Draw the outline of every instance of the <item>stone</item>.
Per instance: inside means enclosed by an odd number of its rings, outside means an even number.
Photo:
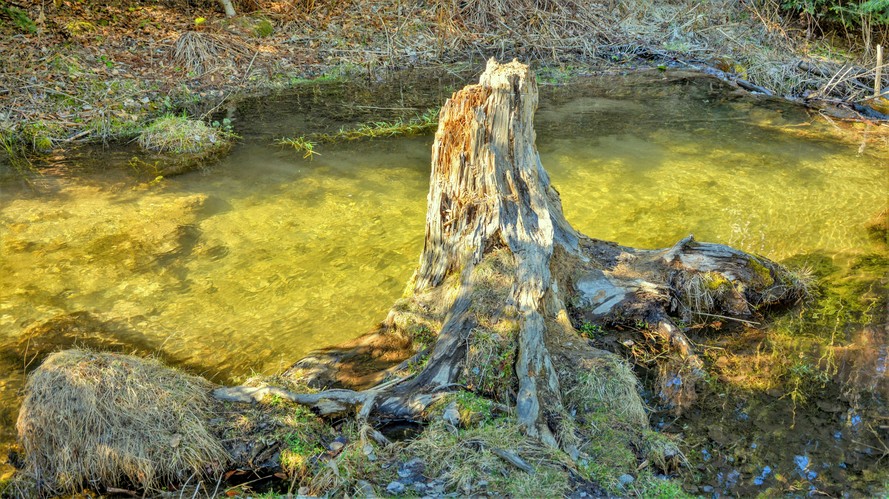
[[[357,480],[357,488],[364,497],[369,498],[375,498],[376,496],[373,486],[368,482],[364,480]]]
[[[623,486],[627,486],[633,483],[635,480],[633,476],[628,474],[622,474],[618,479],[619,483]]]
[[[395,495],[399,495],[404,492],[406,488],[404,484],[398,481],[391,481],[387,486],[386,490],[391,494]]]
[[[453,402],[447,406],[444,411],[442,417],[445,421],[454,426],[459,426],[460,422],[460,416],[459,411],[457,407],[456,402]]]

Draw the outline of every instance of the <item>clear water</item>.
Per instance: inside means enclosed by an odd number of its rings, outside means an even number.
[[[0,165],[0,344],[15,342],[31,324],[83,310],[137,333],[143,342],[175,362],[224,382],[249,373],[280,371],[308,351],[356,337],[371,328],[400,294],[415,265],[422,243],[431,136],[321,146],[313,160],[274,145],[271,140],[370,119],[388,119],[440,105],[459,80],[446,78],[366,87],[324,84],[293,95],[244,102],[228,112],[243,140],[229,157],[208,169],[158,181],[126,165],[134,150],[120,149],[60,159],[40,175],[22,175]],[[843,264],[855,256],[882,250],[865,235],[864,224],[887,205],[889,148],[884,137],[869,140],[862,151],[798,109],[770,102],[756,102],[735,96],[711,80],[684,76],[639,75],[596,79],[566,87],[543,87],[537,126],[541,158],[560,192],[568,219],[586,235],[641,247],[666,247],[692,232],[700,239],[726,243],[776,259],[818,253]],[[23,367],[5,364],[0,375],[0,440],[11,440]]]

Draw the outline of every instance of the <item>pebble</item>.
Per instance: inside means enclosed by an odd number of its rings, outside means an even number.
[[[336,452],[340,451],[344,446],[344,443],[337,441],[332,441],[328,446],[329,450]]]
[[[633,476],[628,474],[622,474],[618,479],[621,485],[626,486],[632,484],[635,480]]]
[[[367,498],[374,498],[376,497],[373,486],[368,482],[364,480],[357,480],[357,487],[361,494],[362,494]]]
[[[374,451],[373,446],[369,444],[365,444],[362,449],[364,454],[368,459],[370,462],[376,461],[376,457]]]
[[[386,489],[390,494],[399,495],[404,492],[406,488],[404,484],[398,481],[393,481],[388,484]]]
[[[454,426],[459,426],[460,422],[460,418],[459,411],[455,402],[451,402],[445,409],[442,416],[444,420]]]

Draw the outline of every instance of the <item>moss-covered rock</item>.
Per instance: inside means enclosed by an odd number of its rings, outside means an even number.
[[[209,125],[202,121],[189,118],[183,115],[166,115],[159,118],[142,130],[137,141],[141,148],[158,156],[157,161],[145,161],[138,163],[155,175],[171,175],[181,173],[199,167],[219,158],[230,150],[237,135],[223,127]]]

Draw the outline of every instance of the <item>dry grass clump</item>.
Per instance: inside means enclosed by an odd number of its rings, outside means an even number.
[[[207,381],[172,370],[153,360],[124,355],[77,350],[68,350],[53,354],[30,375],[17,423],[18,434],[26,455],[26,471],[45,492],[54,494],[79,492],[85,487],[138,487],[146,491],[155,491],[168,484],[182,482],[192,477],[221,471],[228,458],[219,441],[207,428],[212,402],[208,394],[211,386]]]
[[[157,119],[143,130],[138,138],[139,145],[146,150],[163,153],[190,154],[208,154],[221,152],[230,147],[235,135],[225,130],[207,125],[203,121],[191,119],[186,116],[166,115]]]
[[[513,332],[498,333],[482,328],[476,328],[471,331],[467,339],[466,359],[463,366],[462,382],[470,389],[503,403],[510,403],[514,400],[518,387],[518,381],[514,371],[517,352],[517,346],[515,336],[519,326],[513,321],[500,320],[501,323],[507,323],[515,325]]]
[[[232,59],[240,55],[245,55],[249,50],[228,37],[213,33],[187,31],[182,33],[174,44],[173,59],[190,73],[199,77],[212,71],[219,66],[231,63]]]
[[[688,465],[687,459],[674,439],[662,433],[658,433],[653,431],[647,431],[643,440],[643,450],[647,459],[659,470],[666,473],[671,473],[678,472],[680,468]]]
[[[406,449],[409,454],[421,457],[427,465],[426,471],[431,476],[442,476],[446,479],[449,489],[454,488],[459,494],[472,495],[484,492],[492,496],[525,497],[559,497],[569,489],[568,477],[562,466],[565,458],[557,451],[525,436],[515,423],[505,419],[500,419],[452,433],[444,421],[433,422],[424,431],[421,436],[411,442]],[[503,451],[518,457],[533,469],[533,475],[519,469],[505,460]],[[481,485],[482,480],[488,485]]]
[[[717,272],[697,272],[675,284],[676,290],[681,300],[683,319],[687,321],[698,320],[702,314],[707,314],[713,311],[718,303],[722,302],[727,294],[731,294],[734,289],[733,284],[726,278]]]
[[[436,8],[447,14],[454,31],[461,32],[470,41],[477,43],[479,38],[488,44],[509,50],[516,48],[544,57],[551,57],[556,52],[568,48],[589,55],[593,54],[598,44],[612,40],[608,28],[613,22],[607,6],[601,3],[567,0],[471,0],[467,1],[451,0],[438,0]]]
[[[384,488],[390,481],[398,479],[397,466],[393,466],[393,461],[403,449],[403,444],[399,443],[383,447],[368,437],[369,426],[353,421],[347,421],[340,430],[346,441],[345,446],[335,456],[316,461],[313,469],[314,473],[300,482],[301,485],[307,487],[310,495],[326,497],[371,497],[376,495],[373,491],[375,484],[378,489]]]
[[[638,380],[628,365],[618,357],[608,356],[584,360],[577,370],[574,379],[566,380],[568,384],[563,398],[566,406],[577,411],[579,416],[585,413],[603,412],[609,414],[615,422],[625,423],[638,428],[645,428],[648,424],[648,419],[643,402],[638,392]]]

